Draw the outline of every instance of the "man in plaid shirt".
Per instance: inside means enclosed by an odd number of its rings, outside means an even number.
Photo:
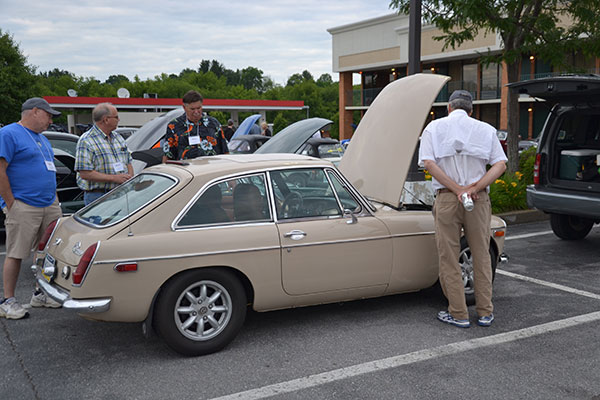
[[[84,192],[84,203],[87,205],[122,183],[133,177],[132,158],[125,141],[118,133],[113,132],[118,125],[119,117],[116,109],[111,103],[100,103],[92,111],[94,126],[80,137],[77,143],[75,169],[77,173],[77,184]]]

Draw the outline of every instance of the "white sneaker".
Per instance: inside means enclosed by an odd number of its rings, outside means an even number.
[[[38,292],[34,292],[31,299],[30,303],[31,307],[39,307],[56,308],[60,308],[62,305],[46,295],[43,291],[39,290]]]
[[[28,311],[23,308],[16,300],[14,297],[9,299],[5,299],[0,305],[0,317],[4,317],[8,319],[20,319],[28,316]]]

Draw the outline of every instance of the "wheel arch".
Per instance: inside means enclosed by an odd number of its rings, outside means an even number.
[[[150,330],[146,328],[152,327],[152,324],[154,317],[155,306],[158,298],[166,285],[178,277],[191,271],[195,271],[203,269],[220,270],[226,270],[235,276],[241,283],[244,289],[246,295],[247,303],[251,305],[254,301],[254,289],[252,284],[248,277],[241,270],[228,266],[205,266],[199,267],[190,268],[179,271],[171,276],[163,282],[154,295],[150,306],[148,312],[146,320],[142,323],[146,326],[143,329],[145,336],[150,337]]]

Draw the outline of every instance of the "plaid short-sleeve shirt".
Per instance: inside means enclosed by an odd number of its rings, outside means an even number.
[[[125,167],[132,162],[132,158],[125,141],[118,133],[112,132],[109,139],[95,124],[90,130],[86,132],[79,138],[76,149],[76,156],[75,169],[77,171],[77,184],[83,190],[91,190],[102,189],[109,190],[117,186],[117,183],[87,181],[81,178],[79,171],[89,171],[93,170],[105,174],[118,174],[114,169],[114,163],[121,162]]]

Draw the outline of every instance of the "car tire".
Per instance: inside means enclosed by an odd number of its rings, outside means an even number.
[[[156,303],[154,318],[154,327],[170,348],[183,355],[190,356],[196,356],[208,354],[221,350],[235,338],[245,321],[247,299],[245,291],[241,283],[233,273],[223,269],[203,268],[182,273],[168,281],[161,291]]]
[[[564,240],[579,240],[584,238],[589,233],[593,226],[594,221],[590,219],[574,216],[559,214],[550,214],[550,220],[552,229],[556,236]]]
[[[467,305],[475,305],[475,296],[473,274],[473,269],[472,258],[470,248],[464,235],[460,240],[461,248],[459,255],[459,262],[463,278],[465,296]],[[490,246],[489,251],[491,260],[492,276],[492,281],[494,281],[498,258],[496,252],[492,246]]]

